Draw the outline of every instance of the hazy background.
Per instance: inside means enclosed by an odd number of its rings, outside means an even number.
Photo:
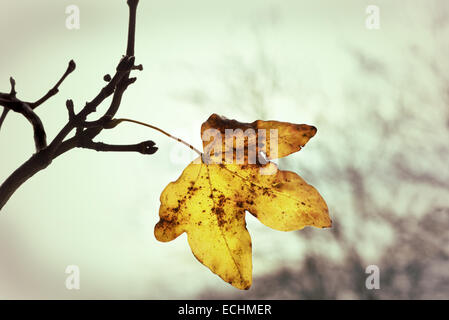
[[[111,143],[135,143],[152,138],[160,149],[154,156],[74,150],[62,156],[20,188],[0,213],[0,298],[127,299],[211,298],[360,299],[449,298],[449,59],[449,3],[445,1],[377,1],[227,0],[155,1],[141,0],[138,12],[136,55],[145,71],[136,73],[139,80],[126,91],[118,116],[150,122],[200,147],[200,124],[214,112],[243,121],[271,119],[316,125],[318,132],[304,150],[280,161],[281,168],[293,170],[318,189],[328,203],[334,227],[328,230],[310,229],[287,233],[269,229],[248,214],[247,223],[253,242],[254,282],[250,291],[240,292],[218,278],[195,259],[188,246],[185,234],[169,244],[156,242],[152,229],[158,220],[159,194],[168,183],[176,179],[194,155],[190,150],[149,129],[126,124],[98,136],[96,140]],[[0,91],[9,92],[9,76],[16,78],[18,96],[28,101],[41,97],[60,77],[72,57],[77,63],[77,70],[62,84],[59,94],[37,110],[51,139],[67,120],[65,100],[72,97],[78,110],[104,86],[102,75],[113,72],[126,47],[128,11],[125,0],[103,1],[0,0]],[[4,179],[34,152],[31,126],[21,117],[10,112],[0,132],[0,180]],[[81,272],[81,290],[65,289],[66,265],[79,265]],[[67,30],[65,8],[75,3],[81,10],[81,30]],[[372,263],[380,267],[380,290],[365,289],[365,268]],[[366,7],[371,4],[380,6],[381,30],[365,29]]]

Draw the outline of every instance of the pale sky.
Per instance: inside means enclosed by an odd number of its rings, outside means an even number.
[[[418,45],[422,54],[436,56],[435,37],[430,21],[447,2],[443,1],[343,1],[261,0],[239,1],[181,0],[157,1],[141,0],[138,11],[136,46],[136,62],[144,66],[144,72],[134,72],[138,79],[126,92],[118,116],[153,123],[200,148],[200,125],[214,112],[246,122],[261,118],[310,124],[318,126],[318,135],[285,166],[301,170],[302,163],[312,163],[311,168],[325,165],[325,160],[318,158],[318,144],[334,141],[333,133],[326,130],[326,122],[345,122],[350,116],[345,111],[346,84],[364,96],[377,91],[385,94],[378,108],[394,113],[395,92],[403,90],[416,70],[409,53]],[[193,257],[184,235],[169,243],[158,243],[153,236],[153,228],[158,219],[159,195],[166,185],[177,178],[193,156],[188,149],[151,130],[126,124],[98,136],[96,140],[111,143],[137,143],[152,138],[160,150],[153,156],[74,150],[62,156],[20,188],[0,213],[0,298],[134,298],[138,299],[193,298],[201,291],[210,288],[231,292],[235,289],[210,272]],[[126,1],[62,1],[0,0],[0,29],[2,40],[0,58],[0,91],[9,92],[9,75],[16,79],[18,96],[27,100],[36,99],[47,92],[64,71],[69,60],[75,59],[78,68],[63,84],[58,95],[38,109],[50,140],[67,121],[65,99],[73,98],[77,111],[103,87],[103,74],[112,73],[126,46],[127,20]],[[254,278],[280,267],[297,264],[304,249],[294,234],[270,230],[249,215],[248,226],[253,242]],[[10,113],[0,133],[0,178],[4,179],[33,153],[32,129],[22,117]],[[352,52],[362,52],[381,61],[397,88],[377,80],[360,78]],[[79,265],[81,272],[81,291],[68,291],[64,286],[66,265]],[[365,28],[366,6],[377,3],[381,11],[380,30],[369,30]],[[80,6],[80,30],[67,30],[65,7],[73,4]],[[336,195],[321,182],[318,187],[331,208]],[[262,99],[247,88],[257,88],[268,95]],[[263,68],[265,60],[275,66],[275,73]],[[242,78],[246,69],[257,71],[254,77]],[[329,255],[339,258],[339,253],[329,248]],[[313,236],[324,237],[325,231],[316,231]],[[375,259],[375,249],[366,253]]]

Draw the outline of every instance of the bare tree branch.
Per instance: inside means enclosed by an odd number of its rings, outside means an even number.
[[[65,73],[52,89],[40,99],[33,103],[29,103],[18,100],[15,96],[15,82],[11,77],[11,92],[7,94],[0,93],[0,103],[5,109],[0,119],[0,127],[9,110],[20,112],[32,123],[35,129],[36,153],[6,179],[0,187],[0,211],[20,186],[38,172],[46,168],[58,156],[74,148],[83,148],[106,152],[136,152],[148,155],[157,151],[154,141],[146,141],[132,145],[112,145],[92,141],[105,127],[109,120],[113,118],[120,106],[123,95],[129,85],[135,82],[136,78],[129,78],[131,70],[143,70],[142,65],[135,65],[134,49],[135,43],[136,16],[138,0],[127,0],[129,11],[129,22],[126,54],[117,65],[114,77],[107,76],[103,79],[109,83],[102,88],[95,98],[86,104],[79,112],[75,113],[73,101],[67,100],[66,105],[69,117],[68,121],[47,147],[43,126],[38,116],[32,110],[42,104],[58,92],[58,88],[65,79],[76,68],[75,63],[71,60]],[[95,121],[86,122],[87,115],[96,112],[97,107],[107,98],[112,95],[112,101],[106,112]],[[75,128],[76,134],[71,138],[64,140]]]
[[[0,105],[4,107],[6,111],[7,110],[11,110],[21,114],[28,120],[33,127],[34,135],[34,139],[37,153],[47,146],[46,135],[43,124],[39,117],[33,110],[29,104],[20,100],[15,97],[15,93],[13,94],[6,94],[0,93]],[[2,123],[6,116],[6,112],[4,110],[2,117]]]

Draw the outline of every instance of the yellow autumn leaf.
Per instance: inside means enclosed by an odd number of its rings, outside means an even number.
[[[169,184],[161,194],[160,219],[155,228],[155,236],[159,241],[168,242],[186,231],[191,249],[196,258],[225,281],[240,289],[249,289],[252,282],[252,267],[251,238],[246,228],[245,215],[247,210],[267,226],[276,230],[287,231],[298,230],[308,226],[323,228],[331,226],[327,205],[315,188],[306,183],[300,176],[293,172],[279,170],[273,162],[262,163],[256,159],[256,163],[250,163],[248,156],[252,148],[258,154],[266,150],[267,159],[274,155],[268,152],[271,139],[265,144],[257,144],[259,132],[255,131],[255,136],[248,136],[244,143],[245,150],[242,164],[221,162],[224,158],[223,153],[231,148],[235,151],[237,134],[232,137],[232,141],[224,141],[230,137],[222,138],[220,132],[224,134],[226,129],[255,129],[277,129],[277,158],[299,151],[316,132],[315,127],[274,121],[256,121],[252,123],[242,123],[220,117],[214,114],[202,126],[202,136],[208,129],[213,129],[213,134],[203,139],[205,150],[212,140],[216,147],[218,142],[222,148],[222,154],[215,158],[200,157],[188,165],[178,180]],[[214,139],[209,139],[213,135]]]

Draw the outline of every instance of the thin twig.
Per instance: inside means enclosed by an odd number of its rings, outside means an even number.
[[[15,89],[16,83],[13,77],[10,77],[10,83],[11,87],[9,95],[9,97],[15,98],[17,93]],[[1,116],[0,117],[0,130],[8,114],[10,109],[5,106]],[[0,94],[4,97],[2,98],[0,98],[0,105],[7,103],[8,97],[8,95],[6,94]]]
[[[40,99],[33,103],[29,103],[31,108],[34,109],[36,108],[45,102],[50,98],[55,95],[59,92],[59,87],[69,74],[70,74],[76,69],[76,65],[74,61],[70,59],[70,61],[67,68],[65,72],[58,82],[57,82],[53,88],[49,90],[47,94],[45,95]]]
[[[3,111],[0,117],[0,131],[1,129],[1,128],[6,117],[9,112],[10,109],[4,107],[3,110]]]

